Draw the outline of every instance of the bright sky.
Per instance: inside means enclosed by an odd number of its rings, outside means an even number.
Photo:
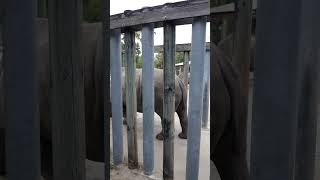
[[[174,2],[183,1],[181,0],[110,0],[110,5],[111,15],[116,14],[122,13],[126,10],[134,10],[142,8],[142,7],[151,6],[161,5],[170,2]],[[186,25],[176,26],[176,44],[189,43],[191,43],[191,39],[192,25],[190,24]],[[157,45],[162,45],[163,43],[163,28],[156,28],[155,31],[154,40],[154,44]],[[210,42],[210,27],[209,23],[207,23],[206,36],[206,42]]]

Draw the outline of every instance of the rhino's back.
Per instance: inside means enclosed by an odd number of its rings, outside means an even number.
[[[154,71],[154,79],[153,77],[154,83],[154,93],[155,97],[154,102],[155,100],[155,112],[160,115],[162,115],[163,107],[163,103],[164,91],[163,87],[164,83],[163,75],[163,71],[164,70],[155,68]],[[142,73],[142,69],[136,69],[136,75],[135,79],[136,83],[137,106],[137,111],[139,112],[143,112],[143,103],[142,105],[143,98],[142,100],[143,94],[142,90],[143,84]],[[180,88],[183,87],[183,84],[178,84],[180,83],[178,82],[183,83],[178,76],[175,75],[175,107],[177,108],[183,97],[183,89]],[[122,68],[122,83],[123,101],[124,107],[126,104],[125,81],[125,68]]]

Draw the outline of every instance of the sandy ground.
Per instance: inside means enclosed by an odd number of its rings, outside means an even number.
[[[177,114],[175,117],[175,143],[174,152],[175,150],[174,159],[175,166],[174,169],[174,173],[175,179],[179,180],[185,179],[186,167],[187,140],[178,139],[178,135],[181,131],[181,128]],[[207,129],[203,129],[201,133],[201,139],[200,160],[199,175],[199,179],[204,180],[209,180],[210,168],[210,162],[209,158],[210,148],[210,131]],[[155,148],[155,164],[154,175],[153,179],[161,179],[162,175],[163,145],[162,141],[157,141],[154,136]],[[142,150],[143,146],[142,145],[143,141],[142,126],[142,114],[138,112],[137,123],[137,132],[138,132],[137,136],[138,140],[138,151],[139,163],[142,167],[143,163],[143,154]],[[123,166],[112,170],[112,179],[126,179],[123,175],[125,176],[126,174],[124,169],[128,170],[126,166]],[[124,146],[124,158],[126,164],[127,162],[127,139],[126,126],[124,126],[123,129],[124,134],[123,138]],[[159,133],[161,130],[161,124],[160,117],[155,114],[155,133]],[[140,168],[140,174],[143,174]],[[110,141],[112,142],[112,137]]]
[[[174,178],[177,180],[185,180],[186,168],[187,141],[179,138],[178,135],[181,131],[181,128],[177,114],[175,114],[175,128],[174,165]],[[201,134],[200,154],[199,171],[199,180],[210,180],[210,132],[209,128],[207,129],[202,129]],[[161,132],[161,121],[159,115],[155,114],[155,133],[154,137],[155,149],[154,155],[155,154],[154,160],[155,164],[154,171],[154,175],[149,178],[156,179],[162,179],[163,145],[162,141],[158,141],[155,137],[157,133]],[[141,167],[136,174],[143,174],[143,150],[142,152],[143,144],[143,126],[142,128],[143,120],[143,114],[139,113],[137,115],[137,127],[138,149],[138,154],[139,164]],[[132,174],[129,169],[125,165],[111,170],[111,175],[112,179],[117,179],[122,180],[127,179],[127,174]],[[127,162],[128,149],[127,144],[127,137],[126,126],[123,126],[123,130],[124,154],[124,163],[126,164]],[[215,167],[213,167],[214,172],[213,173],[214,180],[219,180]],[[129,178],[131,180],[141,179],[146,178],[142,176],[138,178]],[[111,147],[112,145],[112,136],[110,136]],[[209,121],[208,127],[210,127],[210,123]],[[210,117],[210,111],[209,114]]]

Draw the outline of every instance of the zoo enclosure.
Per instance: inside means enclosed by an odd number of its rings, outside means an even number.
[[[209,1],[186,1],[174,3],[168,3],[163,5],[152,7],[147,7],[137,10],[124,12],[110,17],[111,39],[111,61],[112,67],[111,71],[112,83],[112,119],[114,163],[117,165],[123,163],[122,120],[121,79],[121,58],[120,39],[121,33],[125,33],[125,52],[126,74],[125,85],[126,83],[126,94],[128,146],[128,156],[129,168],[137,168],[138,162],[137,154],[136,127],[136,100],[134,79],[135,69],[134,31],[138,31],[142,30],[142,35],[143,87],[143,110],[144,114],[143,127],[143,153],[144,173],[148,175],[152,174],[154,165],[153,158],[154,154],[153,129],[154,104],[153,75],[154,62],[153,33],[153,29],[159,27],[164,27],[164,43],[163,47],[164,57],[164,112],[163,125],[164,131],[163,179],[173,179],[173,151],[173,126],[174,114],[174,95],[175,53],[178,46],[175,45],[175,25],[192,24],[192,38],[191,59],[192,65],[191,72],[190,95],[188,118],[188,131],[188,141],[186,175],[187,179],[198,179],[199,156],[201,121],[203,102],[203,76],[205,51],[206,47],[205,40],[205,30],[206,22],[210,20],[209,16],[210,12],[216,16],[225,15],[231,15],[235,12],[235,7],[234,3],[212,8],[209,11]]]

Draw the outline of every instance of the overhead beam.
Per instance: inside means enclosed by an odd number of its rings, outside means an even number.
[[[134,11],[128,10],[124,11],[124,13],[117,14],[110,16],[110,29],[116,29],[121,28],[123,33],[128,26],[133,30],[141,30],[143,24],[154,23],[154,28],[163,27],[163,22],[169,20],[175,25],[192,24],[194,17],[205,16],[209,16],[209,14],[222,15],[232,15],[235,11],[235,7],[234,3],[231,3],[211,8],[209,8],[209,1],[205,0],[199,1],[184,1],[173,3],[167,3],[162,5],[151,7],[145,7]],[[253,1],[252,9],[255,11],[257,6],[256,0]],[[206,19],[209,21],[209,18]]]
[[[191,43],[188,43],[184,44],[176,44],[176,52],[190,52],[191,50]],[[155,46],[155,53],[162,53],[163,51],[163,45],[159,45]],[[206,49],[207,51],[210,50],[210,43],[208,42],[206,42]]]

